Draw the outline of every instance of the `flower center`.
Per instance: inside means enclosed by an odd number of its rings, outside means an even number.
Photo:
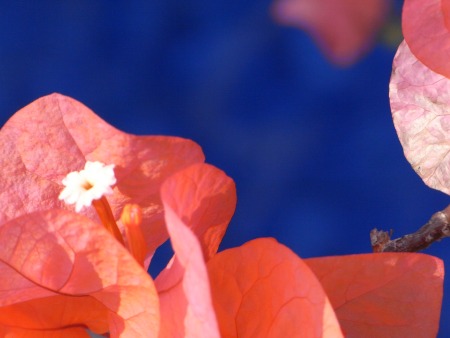
[[[90,181],[86,181],[82,183],[81,186],[81,187],[87,191],[91,189],[91,187],[92,189],[94,185],[89,182]]]

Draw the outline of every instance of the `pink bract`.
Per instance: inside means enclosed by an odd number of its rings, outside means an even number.
[[[405,40],[414,56],[429,68],[435,72],[443,75],[450,79],[450,65],[449,61],[450,49],[450,0],[405,0],[403,8],[402,21],[402,28]]]

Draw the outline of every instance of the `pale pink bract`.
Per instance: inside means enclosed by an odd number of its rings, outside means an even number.
[[[450,195],[450,79],[436,73],[432,71],[420,62],[411,52],[406,42],[402,42],[398,50],[393,63],[393,71],[390,83],[390,102],[394,124],[406,157],[414,169],[427,185]]]

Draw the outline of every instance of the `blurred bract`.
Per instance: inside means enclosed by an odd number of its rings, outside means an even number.
[[[315,40],[329,59],[338,65],[345,66],[353,63],[366,52],[367,52],[374,42],[374,38],[382,25],[388,12],[389,0],[276,0],[273,6],[273,14],[276,21],[282,24],[305,29]]]

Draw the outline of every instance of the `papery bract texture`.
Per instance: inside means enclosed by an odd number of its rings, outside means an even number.
[[[383,22],[388,10],[389,0],[384,0],[275,0],[273,7],[273,14],[276,20],[283,24],[307,30],[314,38],[330,59],[338,65],[347,65],[353,63],[373,44],[373,39]]]
[[[87,337],[85,327],[99,334],[109,332],[112,337],[157,337],[159,328],[159,303],[155,287],[150,277],[121,245],[100,225],[83,216],[68,211],[56,210],[27,214],[3,224],[0,228],[0,237],[2,241],[0,248],[0,283],[0,336],[41,337]]]
[[[392,76],[390,83],[390,102],[394,124],[406,157],[411,164],[413,168],[428,186],[450,195],[450,80],[432,71],[415,58],[404,41],[400,46],[394,59]]]
[[[327,337],[334,338],[343,337],[334,312],[322,287],[315,276],[304,262],[290,250],[273,239],[264,238],[251,241],[240,247],[226,250],[213,257],[207,264],[213,298],[214,306],[218,318],[222,337]]]
[[[304,260],[316,275],[326,292],[335,311],[346,337],[431,337],[436,337],[438,330],[443,290],[444,266],[440,259],[428,255],[413,253],[380,253],[375,254],[367,254],[316,258]]]
[[[124,133],[109,125],[80,102],[59,94],[54,94],[38,99],[13,115],[0,131],[1,154],[0,159],[0,200],[3,206],[0,216],[0,224],[26,213],[55,208],[67,208],[72,211],[74,207],[66,207],[63,202],[58,200],[58,196],[62,189],[61,181],[69,172],[81,170],[87,161],[99,161],[107,165],[115,164],[114,170],[117,182],[112,195],[108,196],[114,216],[118,220],[124,205],[129,202],[139,204],[143,211],[142,229],[147,242],[149,256],[168,238],[163,219],[163,211],[159,193],[160,184],[168,177],[179,170],[192,164],[205,161],[200,146],[191,141],[175,137],[153,136],[137,136]],[[84,213],[93,220],[98,221],[96,213],[88,208]]]
[[[205,265],[205,259],[209,259],[217,250],[235,208],[236,196],[234,182],[221,171],[215,167],[205,164],[196,164],[182,170],[165,181],[161,189],[161,196],[164,204],[166,224],[175,255],[168,267],[162,271],[155,282],[160,297],[161,311],[161,337],[220,337],[217,323],[212,304],[208,276]]]
[[[450,0],[405,0],[402,15],[402,27],[404,38],[415,57],[433,71],[443,75],[450,79],[450,65],[449,61],[450,49]]]

